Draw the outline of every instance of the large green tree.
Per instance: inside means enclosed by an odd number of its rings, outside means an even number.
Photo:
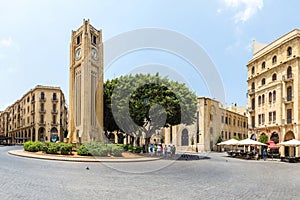
[[[134,76],[130,75],[107,81],[104,85],[104,122],[105,130],[110,131],[117,130],[130,134],[136,137],[145,137],[147,147],[152,135],[162,128],[180,124],[190,125],[194,123],[197,106],[197,96],[192,92],[183,84],[175,81],[171,81],[165,77],[160,77],[159,74],[154,75],[148,75],[138,74]]]

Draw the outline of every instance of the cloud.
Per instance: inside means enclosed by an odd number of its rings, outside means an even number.
[[[1,40],[0,41],[0,47],[10,47],[11,46],[13,42],[10,36],[9,38],[5,38]]]
[[[235,14],[233,18],[235,23],[244,22],[248,21],[251,17],[255,15],[257,12],[258,11],[262,9],[264,5],[263,2],[263,0],[221,0],[229,9],[233,9],[235,12]]]

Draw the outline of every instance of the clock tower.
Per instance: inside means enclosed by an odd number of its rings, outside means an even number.
[[[81,143],[93,141],[104,141],[103,124],[103,54],[102,31],[98,30],[91,26],[89,20],[83,20],[83,25],[77,30],[72,32],[70,48],[70,60],[69,107],[68,143]]]

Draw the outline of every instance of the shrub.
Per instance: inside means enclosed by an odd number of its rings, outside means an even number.
[[[29,151],[29,147],[34,144],[34,142],[28,141],[24,143],[24,149],[25,151]]]
[[[46,153],[51,154],[57,154],[57,153],[59,150],[59,145],[56,143],[50,143],[46,151]]]
[[[63,155],[71,154],[72,153],[72,149],[74,146],[75,145],[71,144],[60,143],[59,145],[60,153]]]
[[[28,151],[31,152],[38,152],[39,150],[36,143],[32,143],[32,144],[28,146]]]
[[[89,155],[89,153],[88,148],[84,145],[83,145],[79,146],[79,148],[77,150],[77,154],[80,155],[85,156]]]
[[[112,149],[112,155],[117,156],[121,156],[124,151],[123,148],[116,146],[115,145]]]
[[[133,146],[133,153],[141,153],[142,149],[143,148],[139,146],[135,146],[134,148]]]

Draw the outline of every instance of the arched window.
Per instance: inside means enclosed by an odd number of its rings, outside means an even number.
[[[255,83],[253,82],[251,86],[251,89],[255,89]]]
[[[292,67],[290,65],[287,70],[287,78],[292,78]]]
[[[265,61],[264,61],[261,66],[263,70],[264,68],[265,70]]]
[[[52,98],[53,100],[57,100],[57,94],[55,93],[53,93],[53,97]]]
[[[44,99],[45,97],[44,92],[41,92],[41,99]]]
[[[261,81],[261,85],[265,85],[265,79],[264,77]]]
[[[273,56],[272,61],[273,64],[276,64],[277,60],[277,56],[275,56],[277,55]]]
[[[269,103],[273,102],[272,101],[272,92],[269,92]]]
[[[251,70],[252,75],[254,75],[255,71],[254,65]]]
[[[258,106],[262,105],[261,104],[261,96],[259,96],[258,99]]]
[[[263,93],[262,98],[262,104],[266,103],[265,102],[265,95]]]
[[[288,47],[287,52],[287,56],[291,56],[292,54],[292,48],[290,47]]]
[[[276,91],[274,89],[273,94],[273,102],[277,101],[276,100]]]
[[[278,80],[277,79],[277,74],[275,72],[272,76],[272,81]]]

